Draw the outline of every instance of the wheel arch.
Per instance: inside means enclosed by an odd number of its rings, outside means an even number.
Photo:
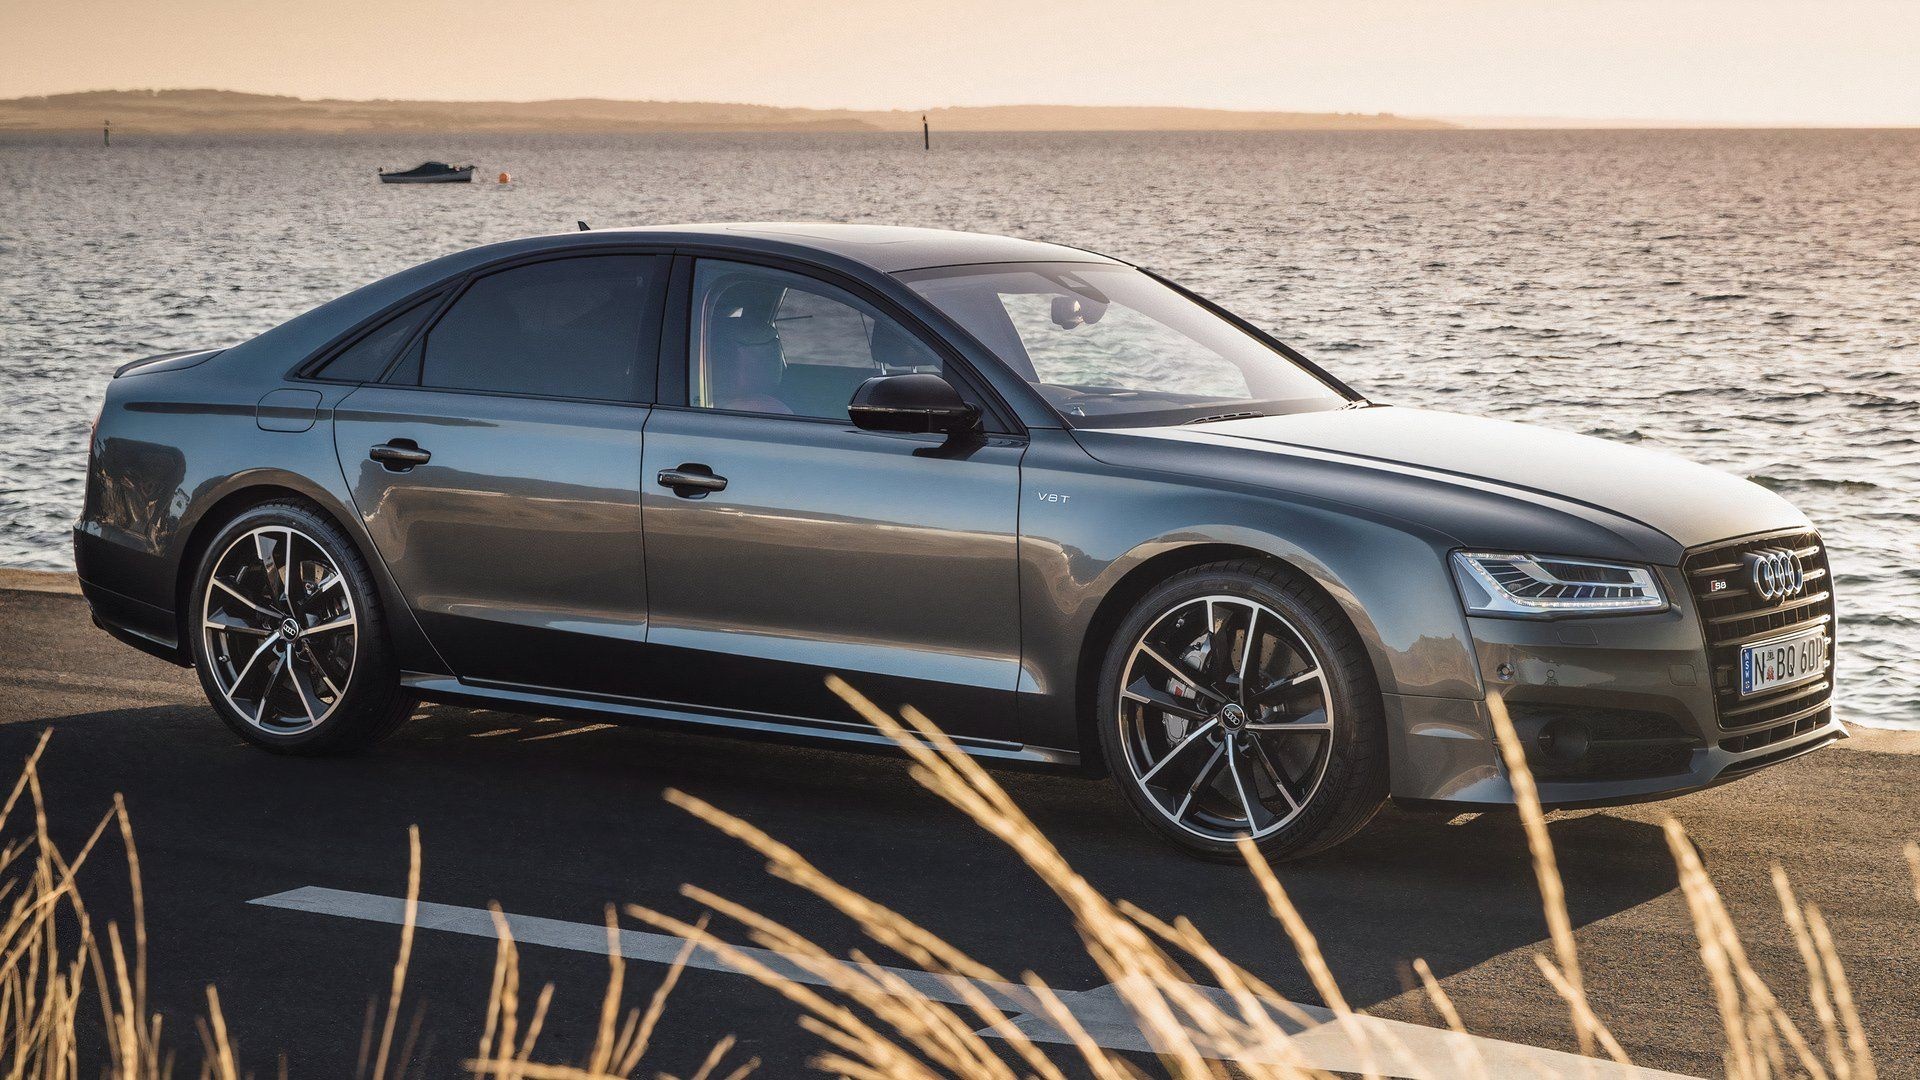
[[[415,623],[408,605],[389,577],[384,562],[367,537],[357,513],[327,490],[298,474],[277,470],[262,470],[232,477],[220,488],[199,500],[201,506],[182,526],[174,566],[173,607],[180,662],[191,665],[192,656],[188,625],[192,606],[190,592],[201,555],[223,527],[253,507],[279,501],[299,502],[339,529],[372,573],[381,603],[388,614],[385,625],[404,667],[444,673],[448,671]]]
[[[1378,681],[1382,661],[1374,652],[1368,619],[1345,589],[1330,589],[1322,578],[1298,563],[1263,549],[1233,542],[1201,541],[1167,548],[1142,559],[1120,576],[1102,597],[1083,635],[1075,668],[1074,713],[1083,770],[1095,775],[1105,775],[1108,768],[1098,731],[1099,677],[1114,634],[1136,604],[1157,586],[1182,572],[1217,562],[1253,559],[1272,564],[1295,576],[1331,601],[1347,624],[1368,646],[1368,660]]]

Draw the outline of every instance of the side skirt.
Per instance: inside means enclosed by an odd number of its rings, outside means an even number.
[[[707,733],[803,744],[830,744],[841,749],[898,754],[899,749],[892,740],[869,725],[756,712],[738,712],[644,699],[570,693],[550,688],[462,679],[444,675],[408,672],[402,675],[402,684],[425,700],[532,714],[554,714],[617,720],[643,725],[696,730]],[[951,736],[953,743],[971,756],[1011,765],[1051,769],[1077,769],[1081,756],[1076,752],[1003,741]]]

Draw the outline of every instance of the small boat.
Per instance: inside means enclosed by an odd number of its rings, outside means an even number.
[[[379,180],[384,183],[471,183],[475,169],[473,165],[454,166],[443,162],[429,161],[406,171],[389,171],[383,168],[379,172]]]

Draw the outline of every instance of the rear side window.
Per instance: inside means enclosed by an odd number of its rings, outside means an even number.
[[[646,400],[652,389],[658,334],[657,296],[666,260],[658,257],[613,255],[546,261],[501,271],[476,280],[427,333],[420,359],[419,384],[432,387],[622,401]]]
[[[437,295],[416,303],[364,335],[356,342],[327,361],[314,375],[323,379],[353,382],[364,382],[379,379],[396,352],[431,314],[441,297]]]

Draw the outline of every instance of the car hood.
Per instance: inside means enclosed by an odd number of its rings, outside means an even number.
[[[1584,509],[1586,518],[1613,516],[1653,529],[1685,547],[1771,530],[1808,527],[1803,515],[1773,492],[1745,480],[1668,454],[1541,427],[1403,406],[1354,409],[1242,419],[1139,431],[1161,438],[1363,466],[1489,490],[1522,501]]]

